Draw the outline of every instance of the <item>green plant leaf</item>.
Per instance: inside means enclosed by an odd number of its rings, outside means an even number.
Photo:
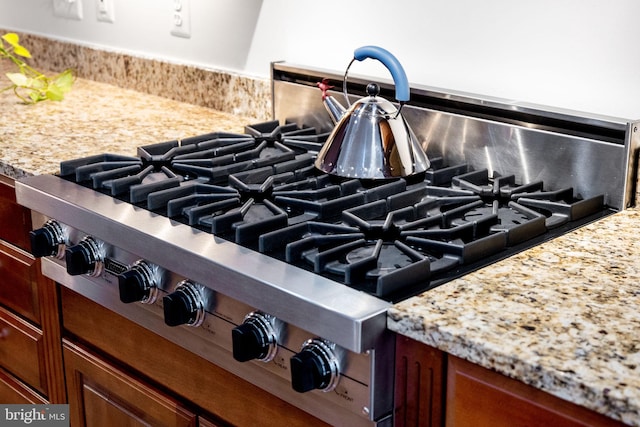
[[[59,87],[54,84],[51,84],[46,91],[45,95],[47,99],[54,101],[60,101],[65,98],[64,97],[64,93],[66,93]]]
[[[2,38],[3,39],[13,46],[19,44],[19,36],[15,33],[7,33],[3,35]]]
[[[23,57],[30,58],[31,56],[30,52],[25,48],[19,44],[19,36],[14,33],[7,33],[1,37],[14,48],[14,52],[15,54]]]
[[[22,87],[27,87],[30,79],[28,77],[21,73],[6,73],[6,75],[9,79],[15,86]]]
[[[14,46],[14,53],[20,56],[28,58],[31,58],[31,55],[29,51],[25,48],[21,46]]]
[[[73,71],[68,69],[63,72],[57,75],[53,80],[52,85],[54,85],[62,91],[62,93],[66,93],[70,91],[73,84],[75,80],[75,77]]]

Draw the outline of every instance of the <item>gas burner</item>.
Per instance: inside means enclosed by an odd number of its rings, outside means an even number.
[[[516,185],[514,175],[502,176],[496,173],[493,178],[489,178],[489,172],[486,168],[478,171],[473,171],[456,176],[452,178],[452,183],[454,187],[471,191],[480,196],[487,196],[493,198],[508,198],[515,194],[526,192],[541,191],[543,182],[537,181],[523,185]]]
[[[368,202],[380,200],[402,191],[406,188],[406,183],[402,180],[385,181],[373,184],[353,179],[335,182],[331,176],[324,175],[314,180],[311,188],[294,185],[280,187],[275,189],[273,195],[276,203],[289,209],[296,209],[311,213],[316,219],[327,220],[337,220],[343,213],[347,209],[362,205]],[[313,184],[321,184],[319,186]]]
[[[132,203],[137,203],[145,199],[147,194],[164,189],[177,187],[183,179],[164,165],[157,167],[145,164],[141,159],[133,157],[105,154],[61,162],[60,175],[76,182],[88,182],[93,189],[103,191],[113,196],[129,195],[127,200]]]
[[[280,186],[292,182],[296,182],[314,176],[315,170],[313,167],[313,158],[307,154],[301,154],[294,158],[285,160],[269,166],[249,170],[232,174],[228,176],[228,185],[244,194],[265,195],[270,194],[274,187]]]
[[[572,188],[553,191],[543,191],[513,195],[512,198],[516,200],[519,204],[530,208],[545,215],[547,228],[552,229],[568,223],[569,222],[581,219],[604,208],[604,196],[600,195],[585,199],[576,198]]]
[[[403,287],[412,286],[429,278],[430,269],[432,262],[438,259],[434,256],[419,252],[399,241],[388,242],[381,239],[373,240],[358,239],[323,251],[315,249],[308,250],[304,254],[305,260],[314,266],[314,271],[318,273],[326,273],[343,277],[346,284],[379,296],[389,295]]]
[[[201,218],[235,204],[239,202],[240,196],[238,192],[230,188],[192,182],[185,185],[175,188],[166,189],[149,194],[147,198],[147,209],[161,212],[167,216],[173,218],[181,216],[185,217],[190,225],[201,225]]]
[[[545,233],[547,230],[545,224],[545,216],[514,202],[510,202],[507,204],[501,204],[498,200],[488,203],[478,202],[464,207],[461,215],[451,221],[451,225],[476,224],[483,219],[488,218],[496,218],[490,229],[491,232],[506,232],[508,236],[508,245],[512,246],[529,238]]]
[[[299,127],[294,123],[286,123],[280,126],[279,121],[270,121],[262,123],[251,125],[245,127],[245,133],[251,135],[258,141],[279,142],[286,146],[296,149],[301,149],[312,154],[317,154],[328,137],[329,132],[323,133],[317,133],[315,128],[309,127]]]

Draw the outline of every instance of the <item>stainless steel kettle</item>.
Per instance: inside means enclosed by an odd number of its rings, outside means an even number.
[[[364,46],[355,50],[353,58],[345,71],[343,82],[343,91],[348,104],[347,85],[347,77],[349,69],[355,60],[361,61],[368,58],[379,60],[390,72],[394,80],[396,97],[399,104],[398,109],[389,101],[378,96],[380,88],[374,82],[367,86],[367,96],[357,101],[346,109],[326,92],[330,87],[324,82],[317,85],[323,90],[323,102],[336,125],[318,154],[315,167],[329,174],[343,177],[363,179],[385,179],[412,176],[426,171],[430,165],[428,157],[408,124],[400,113],[402,106],[409,100],[410,94],[409,84],[404,70],[398,60],[388,50],[375,46]]]

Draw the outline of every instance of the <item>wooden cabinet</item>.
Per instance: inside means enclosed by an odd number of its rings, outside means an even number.
[[[62,368],[62,352],[60,342],[60,322],[58,306],[59,301],[56,284],[40,274],[40,263],[26,250],[29,245],[28,233],[31,229],[30,212],[16,203],[12,180],[0,174],[0,367],[3,373],[0,377],[0,396],[7,399],[4,403],[23,403],[25,398],[30,401],[44,401],[50,403],[62,403],[66,401]]]
[[[298,408],[272,395],[156,334],[99,305],[67,288],[61,287],[61,295],[64,330],[70,341],[79,342],[104,354],[110,360],[114,361],[133,377],[140,378],[139,383],[154,384],[154,388],[176,397],[197,409],[198,415],[211,420],[219,418],[225,423],[242,426],[281,427],[300,427],[327,426],[326,424]],[[70,395],[80,393],[82,381],[76,379],[70,384],[70,376],[79,376],[77,369],[68,364],[69,345],[65,345],[65,363],[70,404],[76,406],[79,398]],[[101,395],[105,395],[111,390],[110,396],[120,396],[121,383],[113,381],[99,386]],[[97,397],[91,391],[93,400],[105,399]],[[145,412],[153,408],[141,407]]]
[[[583,427],[623,426],[623,424],[580,406],[570,403],[523,383],[407,338],[398,337],[397,344],[396,414],[396,426],[406,426],[497,427],[528,426]]]
[[[183,406],[180,402],[166,395],[124,371],[119,369],[71,342],[64,341],[64,359],[70,411],[70,424],[75,427],[147,426],[168,427],[194,427],[198,424],[196,414]]]

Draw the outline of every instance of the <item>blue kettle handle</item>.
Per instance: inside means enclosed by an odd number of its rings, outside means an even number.
[[[371,45],[361,47],[355,50],[354,55],[354,59],[360,61],[369,58],[378,60],[389,70],[394,80],[396,96],[396,101],[403,102],[409,101],[410,95],[410,89],[408,80],[405,72],[402,66],[395,56],[388,51],[380,47]]]

